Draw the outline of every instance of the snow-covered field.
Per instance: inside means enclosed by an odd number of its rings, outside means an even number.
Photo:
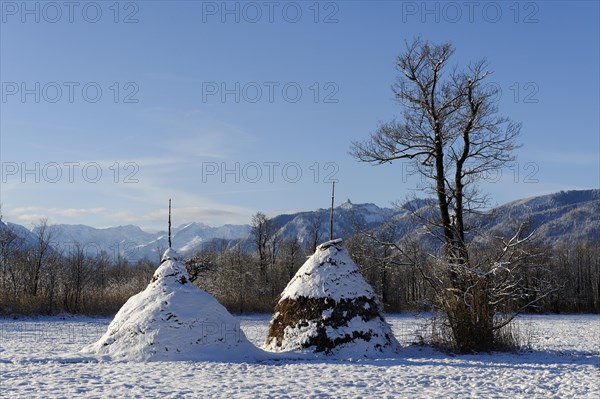
[[[404,346],[398,358],[387,359],[346,361],[323,358],[311,360],[273,360],[256,363],[182,362],[121,363],[117,362],[92,362],[76,353],[82,347],[97,340],[106,330],[111,318],[58,317],[30,319],[0,319],[0,398],[65,398],[84,397],[107,398],[175,398],[290,397],[443,398],[454,397],[567,398],[600,398],[600,315],[552,316],[525,316],[519,322],[519,329],[530,338],[532,350],[517,354],[451,355],[410,344],[426,321],[410,315],[389,315],[388,319],[397,338]],[[250,341],[261,346],[266,336],[269,316],[239,316],[242,327]]]

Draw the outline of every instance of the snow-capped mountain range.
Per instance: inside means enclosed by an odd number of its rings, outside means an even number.
[[[113,259],[120,256],[133,261],[146,257],[151,260],[159,261],[162,254],[168,247],[168,235],[166,231],[151,233],[143,231],[140,227],[132,225],[121,226],[103,229],[99,229],[83,225],[53,225],[48,227],[53,246],[66,250],[77,243],[84,247],[86,253],[92,254],[104,251]],[[248,235],[251,228],[247,225],[226,225],[218,227],[213,227],[200,223],[188,223],[172,229],[172,242],[175,249],[183,255],[188,255],[200,248],[202,244],[216,238],[228,240],[234,240]],[[37,233],[34,228],[33,233]]]
[[[562,192],[514,201],[495,208],[488,214],[474,219],[473,223],[488,231],[507,235],[515,221],[529,219],[540,235],[552,242],[576,242],[582,240],[600,241],[600,189]],[[167,233],[163,231],[156,233],[146,232],[134,225],[129,225],[100,229],[83,225],[69,225],[57,224],[48,227],[53,247],[59,250],[67,250],[78,243],[90,255],[104,251],[112,258],[120,256],[132,261],[145,257],[158,262],[162,253],[167,247]],[[418,231],[419,227],[407,208],[386,208],[371,204],[354,204],[349,199],[334,209],[334,230],[336,237],[347,237],[358,229],[376,229],[392,219],[400,236]],[[189,255],[214,239],[241,240],[244,248],[252,249],[251,229],[249,225],[227,225],[215,227],[196,222],[182,225],[173,229],[172,234],[173,247],[183,256]],[[297,237],[300,243],[307,244],[315,240],[319,243],[328,239],[329,231],[329,208],[281,215],[272,218],[273,231],[281,240]],[[35,243],[36,229],[30,230],[17,224],[0,222],[0,230],[10,228],[29,244]],[[433,205],[431,201],[417,199],[409,203],[412,209],[427,209]]]

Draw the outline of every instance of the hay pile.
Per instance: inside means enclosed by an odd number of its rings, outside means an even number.
[[[96,342],[83,348],[80,353],[103,356],[112,360],[139,361],[182,360],[250,361],[264,358],[265,354],[249,342],[240,327],[239,323],[214,297],[190,283],[185,266],[178,259],[174,250],[168,249],[163,256],[161,264],[154,274],[153,279],[145,290],[130,298],[119,311],[109,326],[105,334]]]
[[[341,245],[341,238],[321,244],[313,254],[298,271],[283,292],[270,324],[265,349],[273,351],[310,351],[345,357],[376,357],[395,354],[400,347],[383,316],[380,303],[371,286],[366,282],[347,252]]]

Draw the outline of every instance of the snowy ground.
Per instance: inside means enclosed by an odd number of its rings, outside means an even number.
[[[76,397],[119,398],[312,397],[366,397],[370,398],[427,397],[487,397],[536,398],[600,397],[600,315],[554,316],[527,316],[520,320],[520,330],[530,338],[532,350],[524,353],[453,356],[410,344],[424,324],[424,320],[408,315],[390,315],[388,319],[397,338],[404,346],[401,355],[393,359],[354,361],[320,360],[276,360],[259,363],[177,362],[129,363],[85,362],[81,356],[67,355],[96,340],[104,333],[111,318],[58,317],[31,319],[0,319],[0,398],[72,398]],[[240,316],[242,327],[251,341],[260,346],[266,335],[268,316]]]

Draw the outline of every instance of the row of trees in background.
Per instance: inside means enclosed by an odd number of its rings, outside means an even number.
[[[131,261],[122,258],[114,259],[103,253],[90,256],[77,243],[61,254],[52,248],[46,222],[42,221],[36,230],[37,242],[24,245],[21,238],[9,229],[0,230],[0,314],[54,314],[63,312],[89,314],[111,314],[116,312],[128,298],[146,287],[158,265],[158,259]],[[271,312],[279,294],[325,235],[316,228],[310,234],[312,239],[302,241],[296,237],[283,240],[276,235],[270,219],[258,212],[252,220],[252,249],[248,250],[239,242],[215,239],[184,261],[191,277],[197,285],[214,295],[232,312]],[[517,309],[532,300],[531,293],[544,292],[548,285],[556,287],[555,291],[537,303],[532,311],[549,312],[600,312],[600,242],[550,247],[536,242],[536,256],[525,261],[510,281],[526,289],[522,292],[511,292],[511,300],[502,311],[508,312]],[[399,242],[402,251],[384,243],[392,238],[390,231],[383,230],[376,236],[367,232],[356,231],[345,239],[345,245],[368,281],[374,288],[388,312],[431,310],[436,294],[427,278],[439,264],[416,240]],[[474,261],[489,259],[497,254],[491,247],[473,253]]]
[[[0,229],[0,314],[50,314],[63,313],[108,314],[116,312],[130,296],[136,294],[148,284],[156,267],[147,260],[131,263],[126,259],[111,259],[105,252],[91,256],[84,251],[82,245],[75,243],[63,252],[58,252],[52,245],[52,238],[46,220],[41,220],[36,229],[36,242],[28,243],[9,228]]]

